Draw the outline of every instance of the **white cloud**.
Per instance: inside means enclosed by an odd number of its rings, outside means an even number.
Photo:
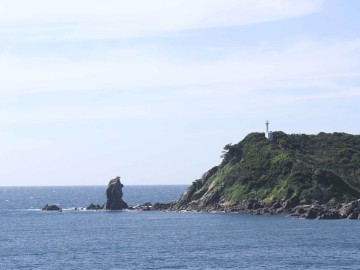
[[[324,0],[304,0],[300,1],[294,0],[220,0],[130,0],[34,0],[30,1],[24,0],[1,0],[0,5],[0,37],[11,39],[25,38],[30,39],[96,39],[119,38],[149,35],[156,33],[192,29],[235,26],[278,20],[306,15],[319,11],[323,4]]]
[[[292,44],[275,50],[267,48],[248,50],[242,50],[221,59],[209,60],[180,59],[175,57],[169,58],[143,50],[111,51],[104,57],[96,57],[100,53],[96,50],[88,52],[89,58],[85,61],[77,59],[64,59],[56,57],[51,58],[47,56],[31,57],[21,57],[8,54],[0,55],[0,93],[17,93],[43,91],[63,91],[86,90],[142,88],[155,87],[194,87],[194,95],[209,94],[207,90],[214,91],[214,87],[223,91],[228,89],[233,92],[247,92],[258,89],[291,88],[325,87],[332,88],[337,86],[337,80],[345,78],[359,77],[359,71],[360,40],[351,41],[315,42],[304,42]],[[186,94],[191,94],[188,89]]]
[[[360,40],[351,41],[309,42],[292,43],[276,50],[262,47],[250,50],[241,50],[222,59],[212,60],[203,60],[168,58],[143,50],[109,51],[105,58],[98,57],[98,51],[88,52],[93,57],[86,60],[42,57],[16,57],[12,55],[0,55],[0,97],[4,100],[7,96],[40,91],[51,91],[68,92],[69,99],[73,91],[93,91],[99,93],[104,89],[110,88],[114,91],[124,91],[127,95],[122,95],[124,107],[103,106],[72,106],[65,101],[56,106],[36,107],[3,107],[0,111],[0,121],[1,125],[38,124],[106,119],[131,119],[135,117],[144,119],[161,117],[180,118],[208,117],[212,113],[239,114],[250,111],[255,103],[258,107],[267,108],[268,104],[279,106],[286,104],[305,104],[309,101],[333,100],[338,99],[350,100],[359,98],[360,90],[352,85],[343,82],[359,79],[360,61]],[[149,90],[153,99],[137,99]],[[163,95],[164,88],[169,94]],[[131,95],[132,90],[138,94]]]

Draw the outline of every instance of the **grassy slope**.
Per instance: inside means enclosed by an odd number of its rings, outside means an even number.
[[[204,205],[221,201],[230,201],[234,202],[246,199],[255,199],[284,200],[296,196],[302,199],[316,200],[326,202],[334,198],[340,201],[346,201],[360,197],[360,136],[341,133],[310,135],[288,135],[282,132],[274,132],[275,139],[271,142],[266,139],[263,133],[251,133],[238,144],[225,147],[226,151],[222,163],[209,174],[201,179],[194,182],[187,193],[187,198],[181,198],[188,202],[200,199]]]

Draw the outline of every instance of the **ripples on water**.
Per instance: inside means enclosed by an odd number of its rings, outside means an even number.
[[[57,187],[55,188],[0,188],[0,219],[1,223],[0,238],[0,268],[5,269],[17,268],[70,269],[359,269],[358,255],[360,250],[359,229],[359,221],[342,220],[330,221],[311,221],[279,216],[257,216],[219,213],[213,214],[204,213],[103,211],[82,211],[44,212],[32,210],[37,209],[47,203],[58,203],[64,208],[79,206],[86,206],[92,202],[102,204],[105,200],[104,192],[106,187]],[[124,199],[130,206],[146,202],[165,202],[177,199],[186,187],[182,186],[127,186],[124,191]]]

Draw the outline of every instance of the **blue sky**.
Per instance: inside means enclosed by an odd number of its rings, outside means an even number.
[[[345,132],[359,135],[360,115],[357,110],[360,99],[360,36],[359,1],[285,0],[220,0],[132,0],[52,0],[0,0],[0,185],[82,185],[105,184],[113,177],[119,175],[125,184],[189,184],[213,166],[219,164],[222,147],[228,143],[236,143],[250,132],[264,132],[266,119],[270,121],[270,129],[293,133]]]

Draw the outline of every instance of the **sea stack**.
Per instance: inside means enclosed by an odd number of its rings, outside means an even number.
[[[128,205],[122,200],[123,194],[122,190],[123,186],[120,181],[120,177],[116,177],[115,179],[110,180],[106,192],[107,200],[108,201],[104,204],[103,209],[108,210],[118,210],[127,209]]]

